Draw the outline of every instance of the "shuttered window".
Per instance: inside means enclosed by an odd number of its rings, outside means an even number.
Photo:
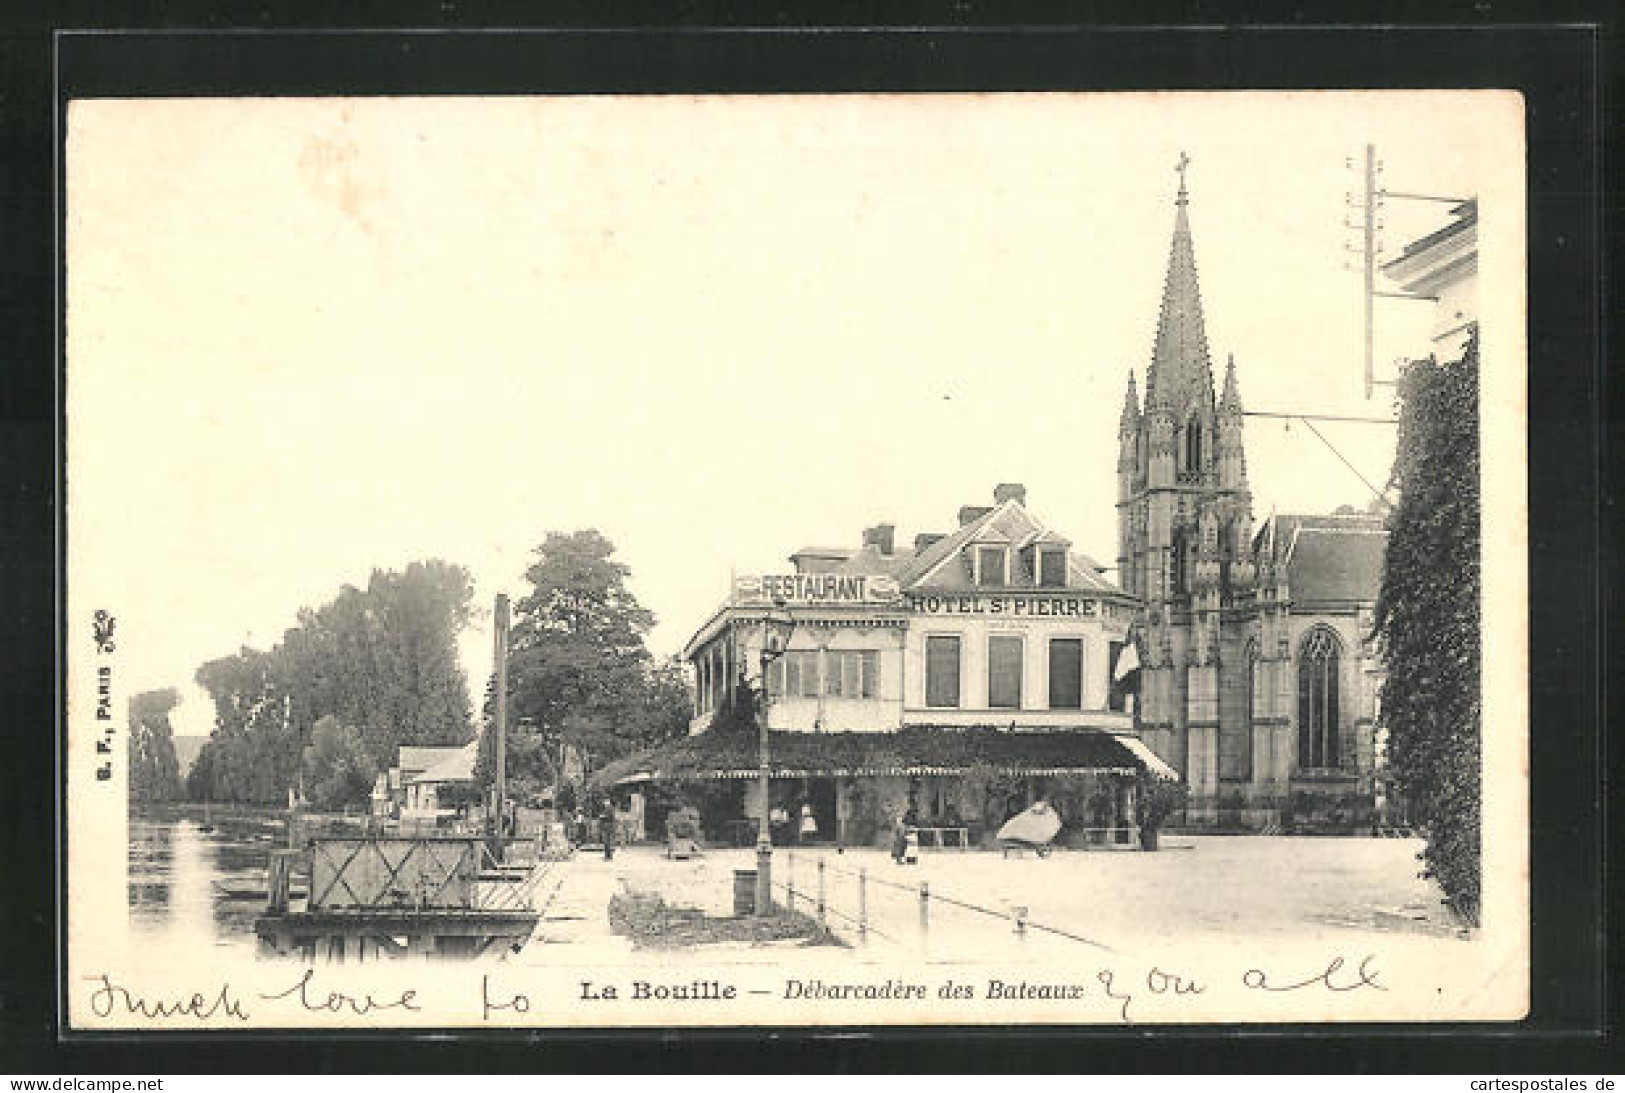
[[[988,645],[988,704],[990,708],[1019,708],[1021,704],[1022,639],[1014,637],[990,637]]]
[[[1066,551],[1061,549],[1041,549],[1039,553],[1039,584],[1044,587],[1064,587],[1066,583]]]
[[[1049,646],[1049,708],[1054,709],[1082,709],[1082,679],[1083,643],[1080,638],[1051,639]]]
[[[878,692],[878,651],[841,650],[829,653],[826,694],[845,698],[875,698]]]
[[[784,653],[779,659],[769,677],[775,695],[795,697],[815,697],[819,694],[820,677],[818,661],[819,653],[815,650],[799,650]]]
[[[991,587],[1002,587],[1007,584],[1006,563],[1007,551],[1001,547],[977,547],[977,562],[979,581],[981,585]]]
[[[930,707],[956,707],[960,705],[960,638],[956,636],[928,636],[926,648],[926,704]]]

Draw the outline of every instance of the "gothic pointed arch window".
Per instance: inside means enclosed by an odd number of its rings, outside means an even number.
[[[1298,652],[1298,764],[1300,768],[1335,768],[1341,765],[1339,732],[1340,686],[1340,642],[1327,627],[1317,626],[1305,638]]]
[[[1202,448],[1203,438],[1200,418],[1193,417],[1188,423],[1184,431],[1185,441],[1184,462],[1183,469],[1189,473],[1199,472],[1202,467]]]

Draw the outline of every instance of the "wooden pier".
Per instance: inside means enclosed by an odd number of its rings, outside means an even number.
[[[268,866],[267,908],[254,924],[261,954],[336,962],[418,958],[472,959],[522,947],[541,916],[532,905],[532,895],[549,864],[529,841],[492,844],[470,835],[384,835],[312,837],[303,848],[273,851]],[[296,873],[309,875],[308,895],[301,901],[291,896]]]

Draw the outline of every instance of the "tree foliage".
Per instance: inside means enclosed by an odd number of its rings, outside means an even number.
[[[1382,690],[1381,719],[1388,733],[1387,761],[1396,791],[1416,809],[1428,840],[1422,858],[1454,907],[1473,923],[1478,920],[1480,892],[1481,616],[1478,355],[1476,336],[1459,362],[1441,365],[1430,359],[1409,364],[1399,383],[1400,425],[1394,477],[1401,496],[1390,520],[1384,578],[1377,606],[1376,625],[1387,674]]]
[[[196,680],[212,697],[216,714],[214,732],[195,762],[188,786],[191,797],[264,803],[279,802],[298,781],[316,723],[329,716],[358,735],[360,752],[374,773],[393,764],[398,746],[465,744],[473,732],[467,682],[457,658],[456,640],[472,613],[472,580],[464,568],[435,560],[410,564],[404,571],[374,571],[365,590],[346,585],[335,598],[318,608],[300,610],[297,623],[269,653],[248,648],[200,666]]]
[[[303,750],[302,765],[308,800],[319,809],[338,810],[367,800],[377,769],[358,730],[329,715],[318,720],[311,730],[310,742]]]
[[[1136,816],[1141,827],[1156,831],[1171,817],[1183,811],[1189,803],[1189,786],[1183,781],[1163,777],[1142,769],[1136,777]]]
[[[128,794],[131,801],[165,801],[179,799],[184,793],[168,714],[182,701],[179,693],[171,688],[135,694],[128,702],[130,757]]]
[[[508,655],[509,722],[505,769],[514,794],[521,795],[555,784],[564,773],[559,766],[565,745],[589,756],[593,767],[686,731],[690,700],[685,674],[678,663],[655,664],[644,641],[656,620],[628,588],[629,568],[613,558],[614,546],[599,531],[588,529],[571,533],[549,532],[525,575],[532,591],[517,602]],[[494,777],[494,739],[484,733],[476,766],[476,780],[488,786]]]

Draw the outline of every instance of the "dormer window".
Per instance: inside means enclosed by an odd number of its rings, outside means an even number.
[[[1042,547],[1038,549],[1037,582],[1040,587],[1055,588],[1065,587],[1067,583],[1067,550],[1063,547]]]
[[[1006,548],[998,546],[977,546],[975,550],[975,580],[978,585],[989,587],[1005,587],[1008,583],[1008,552]]]

